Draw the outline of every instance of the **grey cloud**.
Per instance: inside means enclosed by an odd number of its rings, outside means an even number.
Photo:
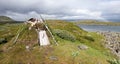
[[[32,17],[39,16],[39,14],[41,14],[46,18],[51,19],[49,18],[53,19],[57,18],[58,19],[73,19],[71,18],[75,19],[90,18],[112,18],[113,15],[115,16],[113,18],[117,18],[118,15],[119,17],[120,11],[119,7],[120,1],[118,0],[96,0],[92,1],[88,0],[30,0],[32,1],[28,0],[0,0],[0,15],[6,15],[11,17],[17,20],[25,20],[27,18]]]
[[[120,14],[116,13],[105,13],[101,16],[107,19],[119,19],[120,18]]]

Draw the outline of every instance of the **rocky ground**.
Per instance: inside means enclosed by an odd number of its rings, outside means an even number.
[[[107,31],[109,32],[96,32],[99,34],[103,35],[105,37],[104,42],[105,42],[105,46],[111,50],[113,54],[117,55],[119,58],[120,60],[120,32],[113,32]]]

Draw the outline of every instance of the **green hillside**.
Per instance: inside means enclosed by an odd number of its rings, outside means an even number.
[[[14,20],[9,17],[5,16],[0,16],[0,22],[7,21],[12,21]]]
[[[58,20],[47,20],[47,23],[50,29],[54,35],[56,40],[57,40],[58,46],[56,46],[48,32],[49,40],[51,41],[51,45],[47,46],[39,47],[38,43],[37,42],[37,34],[35,30],[36,29],[28,30],[28,26],[25,25],[21,23],[13,24],[8,24],[0,25],[0,34],[3,34],[1,35],[0,36],[0,64],[110,64],[109,61],[110,60],[111,60],[116,57],[110,53],[110,51],[103,46],[104,44],[102,41],[103,37],[95,33],[87,32],[83,30],[77,26],[72,23]],[[17,31],[23,28],[23,30],[20,34],[16,43],[17,44],[13,43],[15,39],[16,34],[17,36]],[[26,46],[30,46],[30,49],[28,50],[27,51]]]

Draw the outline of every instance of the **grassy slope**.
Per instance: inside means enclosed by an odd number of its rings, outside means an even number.
[[[39,47],[37,43],[37,36],[35,31],[34,30],[28,31],[27,26],[25,26],[25,28],[18,40],[16,44],[15,45],[11,45],[13,44],[13,39],[15,38],[9,37],[8,38],[8,34],[10,34],[14,36],[19,28],[21,28],[21,25],[23,24],[10,24],[2,25],[1,24],[0,29],[4,29],[0,31],[0,38],[2,38],[7,37],[7,38],[9,42],[5,44],[1,44],[0,47],[0,64],[16,64],[20,63],[25,64],[29,63],[34,64],[100,64],[110,64],[106,61],[112,58],[114,57],[109,53],[109,51],[108,50],[104,48],[101,44],[102,44],[101,40],[102,38],[101,36],[94,33],[91,33],[84,31],[78,27],[76,26],[72,23],[61,21],[58,20],[54,21],[50,20],[52,21],[47,21],[48,24],[52,31],[55,29],[67,30],[68,31],[73,34],[76,38],[76,41],[74,42],[62,39],[57,36],[55,36],[59,45],[57,46],[55,46],[52,40],[51,41],[52,45],[45,47]],[[86,45],[90,48],[86,50],[79,50],[78,47],[79,45],[83,45],[82,44]],[[29,50],[28,52],[25,48],[26,45],[29,45],[31,48],[30,52]],[[91,41],[87,38],[85,37],[90,37],[94,39],[94,41]],[[49,59],[52,57],[58,58],[54,60]],[[74,53],[76,53],[76,56],[71,55]],[[49,36],[50,40],[52,38]],[[5,30],[6,28],[7,30],[7,31]]]

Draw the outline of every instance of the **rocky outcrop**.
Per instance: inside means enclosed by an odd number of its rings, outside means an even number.
[[[104,39],[105,45],[105,47],[109,48],[112,52],[112,53],[116,55],[120,58],[120,32],[97,32],[97,33],[102,35],[106,38]]]

